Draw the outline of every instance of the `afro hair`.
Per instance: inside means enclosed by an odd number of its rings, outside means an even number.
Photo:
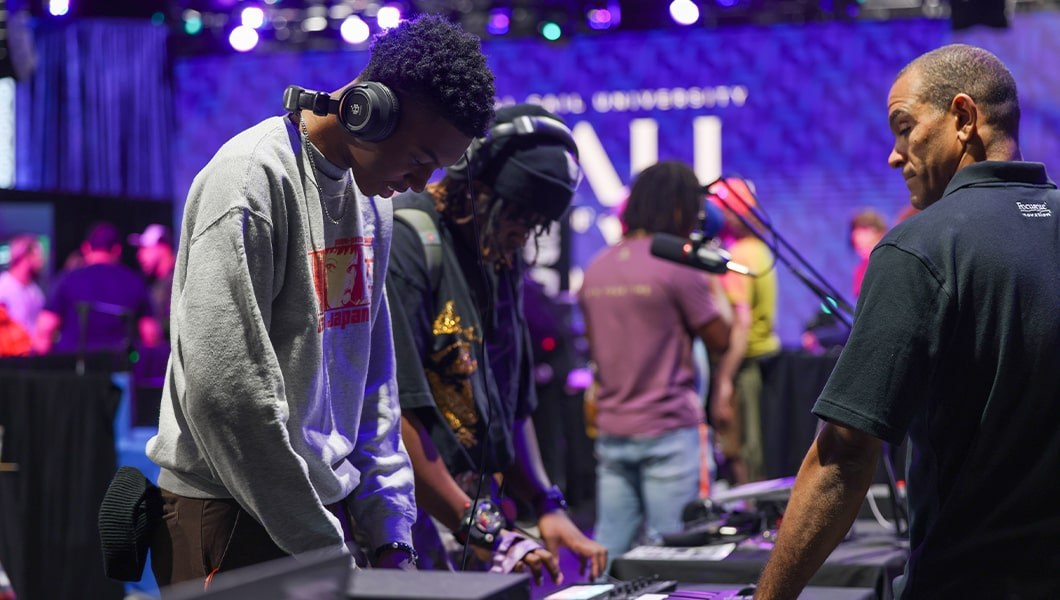
[[[378,36],[372,45],[370,59],[359,79],[381,83],[435,107],[439,114],[468,137],[483,136],[494,116],[494,77],[481,50],[479,39],[441,17],[424,15],[404,22],[396,28]]]

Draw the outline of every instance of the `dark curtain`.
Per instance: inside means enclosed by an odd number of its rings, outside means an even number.
[[[786,350],[762,363],[763,389],[760,400],[765,476],[769,479],[792,476],[798,472],[804,457],[816,436],[819,421],[811,410],[824,387],[839,357],[838,349],[818,356],[799,350]]]
[[[31,190],[56,190],[89,195],[168,199],[172,197],[171,143],[174,115],[166,45],[166,28],[142,20],[88,19],[59,25],[47,24],[35,31],[38,60],[35,76],[19,85],[16,107],[18,117],[17,188]]]
[[[104,576],[97,520],[99,505],[116,468],[113,422],[121,395],[106,373],[90,373],[80,376],[67,372],[0,371],[0,425],[4,426],[3,461],[18,464],[18,472],[1,473],[0,514],[0,561],[4,564],[19,600],[42,600],[76,598],[119,599],[123,597],[123,585]]]

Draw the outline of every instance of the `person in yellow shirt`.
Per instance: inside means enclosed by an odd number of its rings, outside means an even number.
[[[732,483],[737,485],[765,478],[760,409],[760,398],[762,387],[762,364],[780,351],[780,341],[775,331],[778,286],[773,254],[768,246],[752,232],[744,220],[755,226],[761,226],[750,207],[756,205],[756,199],[742,179],[728,179],[710,186],[711,200],[724,211],[725,223],[720,235],[734,262],[748,266],[754,277],[731,272],[722,276],[722,282],[733,309],[733,321],[729,347],[715,366],[709,406],[711,416]]]

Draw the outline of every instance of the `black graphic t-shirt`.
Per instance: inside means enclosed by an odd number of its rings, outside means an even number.
[[[484,469],[488,472],[504,471],[513,461],[512,431],[516,420],[528,417],[537,403],[531,378],[532,368],[527,327],[519,312],[520,282],[518,269],[504,270],[491,276],[490,284],[484,284],[472,249],[463,247],[442,223],[429,194],[406,193],[394,199],[396,217],[386,286],[392,312],[399,392],[402,410],[413,410],[428,430],[451,474]],[[399,216],[404,208],[413,208],[426,212],[436,224],[442,250],[436,289],[432,289],[428,263],[419,232]],[[483,457],[483,441],[487,443],[485,465],[480,464]]]

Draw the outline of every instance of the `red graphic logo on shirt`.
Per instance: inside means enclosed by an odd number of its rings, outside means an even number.
[[[337,240],[334,246],[310,253],[313,269],[314,285],[321,310],[318,332],[335,327],[345,328],[346,326],[365,322],[369,319],[373,285],[373,272],[374,254],[371,237],[354,237]]]

